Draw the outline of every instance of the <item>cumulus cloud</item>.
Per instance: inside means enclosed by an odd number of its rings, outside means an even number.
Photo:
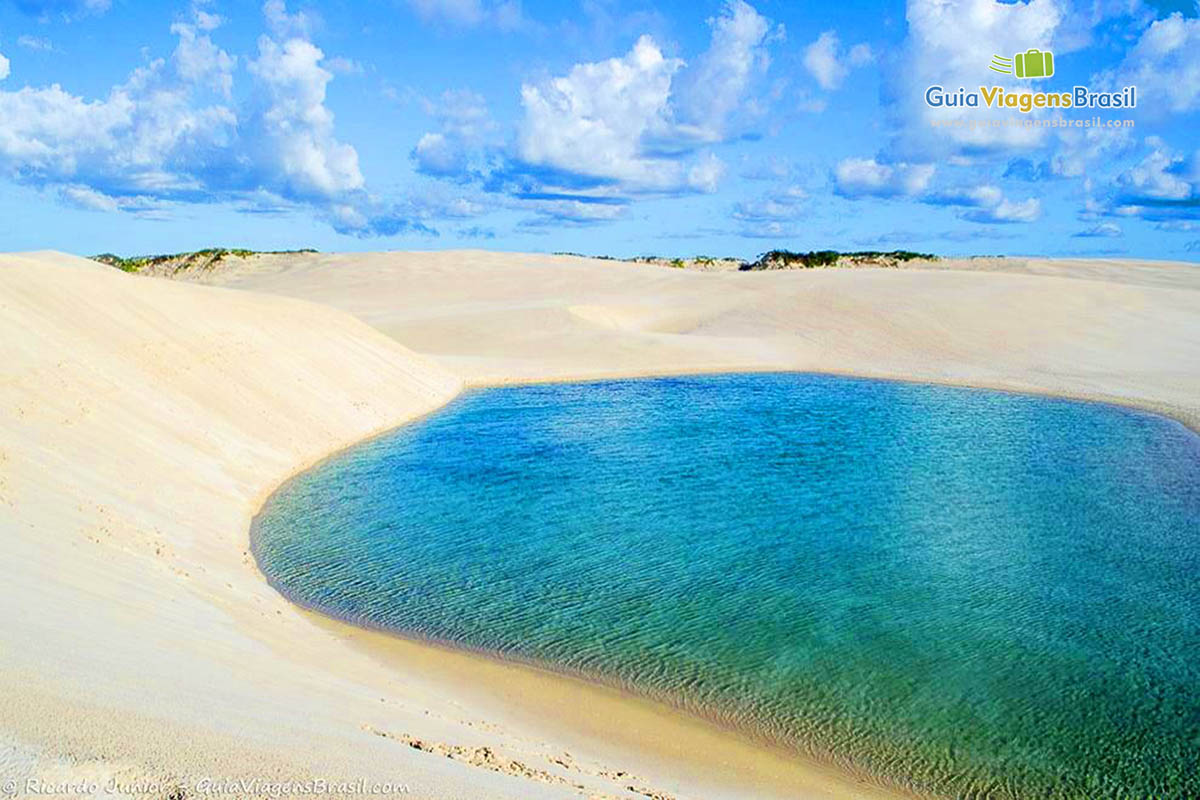
[[[803,215],[808,194],[802,187],[791,185],[758,199],[740,202],[734,205],[733,214],[734,219],[750,222],[763,222],[793,220]]]
[[[468,91],[446,92],[437,101],[420,101],[439,125],[421,136],[410,154],[417,172],[463,185],[474,184],[493,202],[536,213],[532,226],[552,221],[587,226],[621,217],[635,196],[650,194],[710,193],[717,190],[727,168],[712,147],[743,136],[764,110],[754,90],[769,66],[768,45],[784,35],[743,0],[727,0],[718,15],[708,21],[711,32],[710,45],[690,63],[666,54],[651,35],[642,35],[623,56],[576,64],[564,73],[521,84],[521,113],[510,136],[499,133],[482,97]],[[490,6],[476,4],[416,3],[425,15],[456,18],[461,24],[477,24]]]
[[[1184,17],[1178,12],[1165,19],[1154,22],[1145,31],[1117,68],[1099,76],[1099,83],[1112,87],[1137,85],[1139,93],[1139,105],[1165,112],[1184,113],[1200,110],[1200,19]]]
[[[537,85],[525,84],[521,93],[525,115],[518,129],[517,150],[523,162],[587,176],[599,182],[616,181],[640,190],[669,190],[684,184],[685,168],[676,160],[646,154],[642,143],[648,138],[665,136],[672,126],[669,102],[672,75],[684,64],[680,59],[666,58],[651,37],[642,35],[627,55],[594,63],[577,64],[568,75]]]
[[[1185,176],[1185,159],[1171,151],[1159,137],[1148,137],[1147,144],[1153,148],[1152,152],[1137,164],[1119,175],[1116,181],[1122,190],[1122,201],[1130,202],[1186,200],[1192,196],[1196,188]]]
[[[261,135],[255,138],[255,148],[263,185],[287,196],[326,197],[363,188],[364,181],[358,165],[357,153],[352,146],[339,142],[334,136],[333,115],[325,105],[326,86],[333,76],[321,66],[323,52],[309,41],[297,38],[279,43],[265,36],[259,39],[259,56],[247,66],[258,86],[261,105],[251,121]]]
[[[238,59],[216,45],[209,34],[220,25],[220,18],[195,7],[189,20],[170,27],[178,42],[170,57],[151,60],[100,99],[84,99],[56,85],[0,92],[0,169],[15,181],[55,190],[63,203],[94,210],[146,213],[165,204],[235,201],[248,210],[309,206],[338,230],[360,235],[387,234],[404,229],[427,230],[409,211],[380,201],[367,192],[355,149],[335,137],[333,115],[324,102],[332,74],[322,66],[323,52],[300,34],[308,28],[303,15],[290,15],[280,1],[268,0],[263,9],[268,26],[287,38],[260,37],[257,56],[244,61],[253,89],[250,101],[235,105],[231,99]]]
[[[925,190],[935,171],[933,164],[911,164],[907,163],[883,164],[874,159],[850,158],[840,161],[834,168],[835,192],[848,198],[914,196]]]
[[[1149,153],[1117,176],[1113,189],[1105,200],[1096,204],[1099,213],[1121,217],[1135,217],[1168,224],[1161,229],[1186,230],[1190,220],[1200,220],[1200,149],[1187,155],[1175,152],[1161,138],[1152,136],[1145,140]]]
[[[999,205],[1004,199],[1003,192],[999,187],[992,185],[977,185],[979,186],[964,187],[932,192],[922,198],[924,202],[935,205],[965,206],[989,208]]]
[[[524,210],[532,211],[537,215],[522,222],[522,227],[531,227],[536,228],[548,225],[565,225],[573,227],[583,227],[613,221],[625,215],[628,207],[622,203],[596,202],[580,198],[567,196],[553,197],[530,196],[522,199],[518,207]]]
[[[1035,221],[1041,216],[1041,204],[1038,198],[1029,198],[1023,201],[1018,202],[1002,199],[998,203],[965,210],[959,215],[964,219],[985,224],[1026,223]]]
[[[265,20],[272,35],[279,39],[299,38],[306,39],[310,38],[318,24],[318,18],[310,11],[299,11],[295,13],[289,13],[284,0],[265,0],[262,9]]]
[[[0,52],[0,80],[6,79],[10,73],[10,61]]]
[[[881,163],[875,159],[849,158],[838,163],[834,170],[835,193],[853,200],[868,197],[891,198],[901,197],[917,199],[926,204],[957,208],[960,219],[987,224],[1021,223],[1034,221],[1041,216],[1041,202],[1033,197],[1020,202],[1008,199],[1000,187],[992,184],[982,184],[936,190],[929,188],[936,169],[932,164]]]
[[[439,131],[423,134],[412,153],[418,171],[429,175],[464,180],[477,173],[481,165],[472,168],[471,161],[484,159],[482,147],[491,141],[498,127],[491,117],[485,99],[476,92],[464,90],[446,90],[437,101],[422,101],[426,112],[435,118],[439,125]]]
[[[675,114],[684,128],[675,133],[706,142],[715,142],[725,138],[731,116],[740,111],[752,113],[756,109],[746,110],[747,91],[757,77],[765,74],[770,62],[766,44],[771,32],[771,24],[744,0],[733,0],[725,5],[722,15],[709,20],[712,36],[709,48],[681,73],[674,89]],[[782,29],[775,31],[774,37],[782,37]]]
[[[1035,221],[1041,215],[1041,203],[1035,197],[1018,202],[1008,200],[999,186],[984,184],[928,192],[921,197],[922,202],[929,204],[958,207],[960,218],[978,223],[997,224]]]
[[[870,46],[865,43],[856,44],[847,51],[843,50],[837,33],[831,30],[821,33],[816,40],[804,49],[803,64],[823,90],[831,91],[840,87],[852,67],[859,67],[869,63],[874,59]]]
[[[180,39],[172,57],[176,72],[185,81],[195,84],[205,84],[227,98],[231,97],[235,59],[223,50],[215,45],[208,33],[218,27],[221,19],[197,9],[193,23],[177,23],[171,26],[171,31]]]
[[[444,133],[424,133],[412,152],[418,171],[435,176],[463,176],[466,171],[466,154],[464,150],[452,144]]]
[[[711,22],[711,46],[689,66],[680,58],[667,57],[652,37],[643,34],[625,56],[575,65],[567,75],[522,87],[523,117],[518,126],[515,150],[522,168],[542,169],[545,182],[565,186],[609,186],[623,192],[659,192],[714,191],[725,168],[712,151],[695,152],[697,147],[718,143],[736,134],[730,121],[754,116],[747,91],[770,62],[765,47],[772,37],[770,23],[742,0],[731,0]]]
[[[1062,129],[1059,133],[1058,140],[1052,143],[1054,150],[1048,162],[1048,168],[1051,176],[1075,178],[1086,176],[1098,163],[1111,163],[1133,150],[1137,143],[1132,128],[1097,128],[1081,129]]]
[[[231,108],[218,102],[205,104],[202,91],[182,76],[172,73],[166,61],[160,58],[134,71],[126,82],[113,88],[105,99],[88,101],[69,93],[57,85],[0,93],[0,167],[17,180],[35,184],[79,183],[109,195],[155,193],[165,197],[182,197],[203,188],[198,173],[209,160],[222,161],[218,153],[228,147],[235,133],[236,116]]]

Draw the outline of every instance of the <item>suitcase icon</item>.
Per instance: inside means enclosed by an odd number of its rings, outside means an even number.
[[[1049,77],[1054,74],[1054,67],[1053,54],[1048,51],[1043,52],[1037,49],[1030,49],[1023,53],[1019,53],[1014,56],[1015,68],[1015,73],[1018,78],[1032,78]]]

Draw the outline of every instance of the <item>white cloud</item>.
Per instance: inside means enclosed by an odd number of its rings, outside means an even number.
[[[488,110],[486,101],[483,96],[470,90],[445,90],[436,103],[425,103],[426,111],[437,119],[443,131],[456,138],[471,143],[477,143],[497,127]]]
[[[163,204],[152,197],[133,195],[111,196],[85,185],[65,185],[59,189],[58,196],[61,202],[79,209],[106,212],[121,210],[130,211],[144,217],[158,217]]]
[[[1200,219],[1200,148],[1188,155],[1177,154],[1159,136],[1146,137],[1145,143],[1151,150],[1143,159],[1119,174],[1105,203],[1096,203],[1097,213],[1127,217],[1137,217],[1162,223],[1160,229],[1187,229],[1190,220]]]
[[[714,153],[708,152],[695,161],[688,169],[686,182],[689,187],[702,192],[713,193],[717,191],[718,185],[726,170],[724,163]]]
[[[681,183],[683,172],[678,161],[644,155],[642,145],[644,138],[667,133],[672,123],[668,103],[673,74],[682,66],[682,60],[665,57],[652,38],[643,35],[626,56],[595,63],[576,64],[567,76],[556,78],[540,85],[523,85],[521,93],[525,114],[518,131],[517,147],[520,157],[528,164],[546,166],[603,180],[617,180],[640,189],[669,189]]]
[[[1159,137],[1148,137],[1146,143],[1155,149],[1138,164],[1118,175],[1117,182],[1123,192],[1125,201],[1166,200],[1187,200],[1197,193],[1197,188],[1187,178],[1185,172],[1186,163],[1184,158],[1172,152]]]
[[[0,80],[6,79],[10,73],[10,61],[2,54],[0,54]]]
[[[213,31],[222,25],[225,20],[219,14],[209,13],[197,7],[193,7],[193,14],[196,27],[204,31]]]
[[[959,217],[973,222],[988,223],[1032,222],[1040,216],[1041,210],[1040,201],[1034,198],[1029,198],[1024,201],[1016,202],[1008,200],[1000,187],[988,183],[933,192],[928,192],[921,197],[922,202],[934,205],[951,206],[960,208]]]
[[[67,204],[87,210],[108,211],[115,211],[120,207],[116,199],[85,186],[65,186],[60,191],[60,196]]]
[[[451,177],[462,177],[466,174],[469,163],[484,144],[490,141],[498,126],[491,117],[483,96],[469,90],[446,90],[436,102],[423,100],[424,110],[439,122],[440,131],[423,134],[412,154],[419,171],[436,176]]]
[[[29,50],[49,52],[55,50],[52,42],[47,38],[28,35],[20,35],[16,41],[19,46]]]
[[[1103,222],[1071,235],[1076,238],[1114,238],[1121,237],[1123,233],[1120,227],[1116,223],[1108,222]]]
[[[419,171],[432,175],[455,176],[463,174],[466,168],[466,154],[463,149],[450,142],[446,135],[441,133],[425,133],[419,140],[413,152]]]
[[[294,209],[306,204],[344,233],[389,235],[404,230],[427,230],[412,212],[381,202],[367,193],[355,149],[335,137],[333,115],[324,102],[331,73],[322,66],[323,52],[309,41],[294,34],[282,41],[266,36],[259,38],[257,57],[243,61],[254,83],[251,99],[235,107],[230,100],[238,60],[214,44],[209,34],[221,20],[194,7],[192,20],[171,26],[178,43],[171,57],[151,60],[98,100],[76,96],[55,85],[0,92],[0,171],[18,182],[55,190],[62,203],[93,210],[156,214],[168,203],[237,201],[244,208]],[[304,15],[290,15],[280,1],[264,4],[264,18],[274,31],[297,34],[310,24]]]
[[[1139,94],[1139,106],[1161,111],[1182,113],[1200,110],[1200,18],[1185,18],[1178,11],[1169,17],[1152,23],[1117,68],[1098,77],[1100,83],[1113,87],[1137,85]]]
[[[126,82],[113,88],[105,99],[88,101],[67,92],[57,85],[0,93],[0,167],[23,181],[85,183],[108,193],[154,192],[171,194],[192,191],[202,183],[197,175],[212,154],[228,146],[235,130],[236,117],[232,109],[218,103],[206,106],[192,83],[168,70],[165,60],[158,59],[134,71]]]
[[[794,220],[802,215],[808,195],[801,186],[790,185],[779,191],[756,200],[739,202],[734,206],[733,215],[736,219],[753,222]]]
[[[576,64],[567,75],[522,87],[523,118],[518,125],[516,153],[525,165],[549,170],[568,184],[576,177],[634,192],[714,191],[725,168],[714,153],[687,156],[698,144],[722,142],[731,136],[730,119],[752,116],[756,110],[746,96],[755,76],[766,69],[770,23],[742,0],[731,0],[713,20],[711,45],[688,69],[682,59],[666,57],[652,37],[643,34],[626,55],[599,62]]]
[[[881,164],[874,159],[848,158],[839,162],[834,169],[835,189],[838,194],[850,198],[873,196],[878,197],[913,196],[925,190],[935,171],[933,164]]]
[[[364,66],[359,62],[345,57],[337,56],[325,60],[325,65],[331,72],[341,75],[360,75],[364,73]]]
[[[227,99],[231,97],[233,82],[233,70],[237,61],[223,50],[215,45],[207,32],[215,29],[220,23],[220,19],[197,10],[194,24],[178,23],[171,26],[171,32],[179,37],[179,42],[172,57],[176,71],[183,80],[196,84],[204,84],[223,95]]]
[[[1040,217],[1041,211],[1040,199],[1035,198],[1029,198],[1024,201],[1016,202],[1003,199],[994,205],[985,206],[965,210],[960,216],[966,220],[983,223],[1027,223],[1035,221]]]
[[[1070,128],[1060,129],[1055,151],[1049,162],[1052,174],[1061,177],[1084,177],[1097,162],[1111,162],[1134,147],[1136,141],[1131,128],[1109,128],[1095,127],[1086,129]]]
[[[855,45],[849,50],[848,57],[851,66],[858,67],[864,66],[874,61],[875,57],[871,47],[865,43],[860,43]]]
[[[839,41],[837,35],[830,30],[820,34],[817,40],[806,48],[803,61],[805,67],[824,90],[836,89],[841,83],[848,71],[847,67],[838,60],[837,53]]]
[[[839,88],[849,73],[851,68],[864,66],[874,60],[870,46],[865,43],[856,44],[847,52],[842,49],[840,39],[835,31],[830,30],[820,34],[817,39],[804,49],[803,64],[824,91],[831,91]]]
[[[263,15],[272,34],[278,39],[299,38],[306,39],[311,37],[319,21],[312,11],[299,11],[290,15],[287,10],[285,0],[265,0],[262,7]]]
[[[1155,228],[1159,230],[1173,232],[1191,232],[1200,231],[1200,221],[1182,220],[1167,220],[1156,223]]]
[[[528,226],[538,226],[548,224],[588,225],[612,221],[620,218],[626,213],[627,205],[620,203],[600,203],[568,198],[546,199],[525,200],[520,203],[520,208],[534,212],[539,216],[523,223]]]
[[[771,24],[744,0],[730,0],[724,7],[721,15],[708,21],[712,31],[710,47],[681,73],[674,91],[677,117],[681,123],[692,128],[687,133],[702,141],[711,142],[723,139],[729,117],[741,109],[746,101],[747,90],[755,77],[764,73],[770,64],[766,46]]]
[[[325,105],[326,87],[333,75],[321,66],[323,52],[307,40],[292,38],[281,44],[265,36],[259,39],[259,57],[247,65],[256,80],[262,104],[255,115],[254,123],[259,133],[255,143],[257,161],[267,186],[287,195],[303,197],[326,197],[361,189],[364,183],[355,149],[337,140],[333,134],[334,115]]]

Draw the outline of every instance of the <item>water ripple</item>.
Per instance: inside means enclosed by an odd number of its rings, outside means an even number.
[[[657,697],[791,747],[926,792],[962,797],[1197,797],[1200,789],[1200,439],[1174,422],[1109,406],[963,389],[805,375],[739,375],[494,389],[470,393],[430,418],[349,450],[280,488],[254,524],[254,551],[270,581],[300,603],[360,623],[540,663]]]

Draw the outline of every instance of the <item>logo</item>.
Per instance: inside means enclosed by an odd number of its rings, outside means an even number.
[[[980,86],[976,92],[963,87],[949,91],[941,85],[930,85],[925,92],[926,105],[933,108],[984,107],[991,109],[1012,109],[1024,114],[1043,109],[1113,109],[1137,107],[1137,86],[1129,85],[1117,91],[1095,91],[1087,86],[1075,85],[1068,91],[1036,91],[1026,88],[1008,90],[999,86]],[[1049,78],[1055,74],[1055,62],[1052,52],[1031,48],[1010,58],[993,54],[989,66],[990,70],[1022,79]]]
[[[1054,76],[1054,59],[1052,52],[1032,48],[1023,53],[1017,53],[1011,58],[993,55],[989,67],[993,71],[1006,74],[1012,74],[1019,78],[1042,78]]]

